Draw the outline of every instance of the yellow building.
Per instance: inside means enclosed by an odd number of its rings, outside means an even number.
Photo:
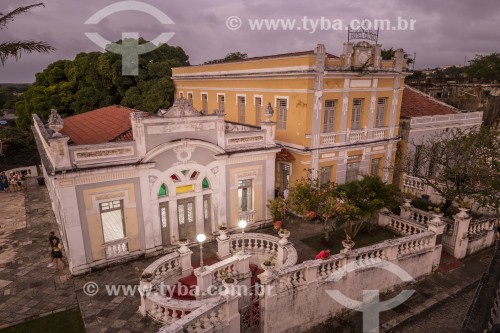
[[[225,63],[173,68],[173,77],[176,89],[176,98],[185,97],[196,108],[206,113],[213,113],[215,109],[223,109],[226,114],[226,120],[253,125],[261,125],[265,108],[269,103],[275,111],[271,119],[276,123],[276,141],[285,148],[277,157],[276,186],[281,189],[287,188],[289,182],[299,179],[305,174],[303,169],[310,169],[314,178],[319,176],[322,182],[331,181],[342,183],[355,179],[362,173],[377,174],[387,181],[391,180],[391,167],[395,154],[402,95],[406,66],[402,49],[397,50],[392,60],[381,60],[381,46],[362,41],[357,43],[350,42],[344,43],[343,54],[339,57],[327,53],[324,45],[320,44],[312,51],[274,55]]]

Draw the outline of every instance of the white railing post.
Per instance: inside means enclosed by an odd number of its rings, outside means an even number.
[[[386,208],[382,208],[379,213],[378,225],[382,227],[385,227],[390,224],[390,211]]]
[[[182,277],[189,275],[192,273],[193,269],[191,261],[191,258],[193,251],[189,250],[187,252],[181,253],[180,254],[179,258],[179,262],[181,269],[181,273]]]
[[[435,214],[433,219],[427,222],[427,226],[428,230],[434,232],[435,234],[433,241],[434,243],[434,255],[432,265],[432,270],[435,271],[439,267],[442,250],[443,237],[444,229],[446,224],[441,220],[441,215]]]
[[[240,315],[238,307],[238,302],[239,296],[229,294],[231,295],[226,296],[226,302],[223,306],[223,311],[225,311],[225,316],[227,319],[228,324],[228,328],[225,332],[236,333],[240,333]]]
[[[197,285],[200,295],[199,293],[198,297],[203,297],[206,293],[209,287],[213,285],[213,272],[210,270],[204,270],[200,272],[200,268],[198,268],[194,270],[194,274],[197,278]]]
[[[399,207],[401,208],[400,213],[401,218],[406,219],[404,220],[409,220],[411,216],[411,209],[412,207],[410,201],[411,203],[411,199],[405,199],[404,198],[405,202],[402,206]]]
[[[453,254],[455,258],[460,259],[465,257],[466,255],[468,244],[468,232],[471,219],[467,214],[466,209],[460,208],[460,212],[454,216],[456,235],[454,247],[454,252]]]
[[[224,239],[221,239],[220,236],[216,238],[218,247],[217,256],[220,260],[223,260],[231,256],[230,249],[231,239],[229,235]]]

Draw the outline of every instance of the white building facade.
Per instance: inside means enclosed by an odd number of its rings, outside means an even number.
[[[281,150],[274,142],[275,123],[265,122],[259,127],[226,122],[222,111],[205,116],[191,107],[185,99],[178,99],[169,110],[162,110],[153,115],[117,106],[91,115],[93,111],[65,119],[66,125],[54,110],[47,129],[34,114],[34,133],[42,160],[44,174],[72,273],[76,275],[90,271],[94,267],[99,267],[145,255],[152,255],[166,251],[181,240],[194,240],[197,234],[204,233],[211,238],[219,224],[225,224],[229,229],[236,228],[239,220],[244,219],[253,228],[272,220],[266,208],[266,202],[274,197],[275,154]],[[93,134],[85,125],[92,121],[89,117],[95,117],[107,112],[120,115],[130,117],[130,125],[126,132],[116,140],[86,144]],[[107,127],[111,130],[121,122],[115,119]]]

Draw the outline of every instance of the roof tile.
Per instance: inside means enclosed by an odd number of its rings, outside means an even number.
[[[405,85],[403,93],[401,111],[401,117],[416,117],[427,116],[442,115],[458,113],[460,111],[453,107],[435,99],[428,95]]]

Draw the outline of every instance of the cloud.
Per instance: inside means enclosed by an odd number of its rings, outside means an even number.
[[[176,33],[169,44],[182,47],[190,57],[191,63],[195,64],[221,57],[230,52],[240,51],[252,56],[310,50],[318,43],[325,44],[328,52],[339,54],[347,35],[345,31],[316,31],[313,35],[307,31],[252,31],[248,26],[248,19],[283,18],[300,20],[305,16],[316,19],[323,17],[330,19],[341,19],[346,23],[353,19],[387,19],[396,20],[398,16],[416,20],[415,31],[381,31],[379,41],[386,47],[403,48],[409,53],[417,52],[417,67],[422,68],[463,63],[465,55],[470,59],[476,54],[495,52],[499,40],[496,25],[500,10],[496,0],[457,1],[453,0],[438,1],[432,0],[353,0],[349,1],[339,0],[328,1],[316,0],[233,1],[219,0],[142,0],[156,7],[169,16],[176,24],[164,26],[147,14],[135,12],[122,12],[111,15],[95,26],[88,26],[83,23],[99,10],[118,1],[114,0],[45,0],[46,8],[35,8],[30,13],[21,15],[3,31],[0,40],[28,39],[46,41],[58,49],[49,55],[23,55],[19,61],[10,58],[5,67],[0,69],[0,82],[34,82],[36,72],[40,72],[51,62],[61,59],[73,59],[79,52],[102,51],[85,36],[84,32],[97,32],[107,39],[113,41],[121,38],[122,32],[138,32],[146,39],[154,39],[159,33],[167,31]],[[240,30],[232,31],[226,28],[226,18],[234,15],[239,16],[244,24]],[[15,6],[0,4],[0,12],[11,10]],[[26,5],[34,2],[30,0],[19,0],[15,5]]]

